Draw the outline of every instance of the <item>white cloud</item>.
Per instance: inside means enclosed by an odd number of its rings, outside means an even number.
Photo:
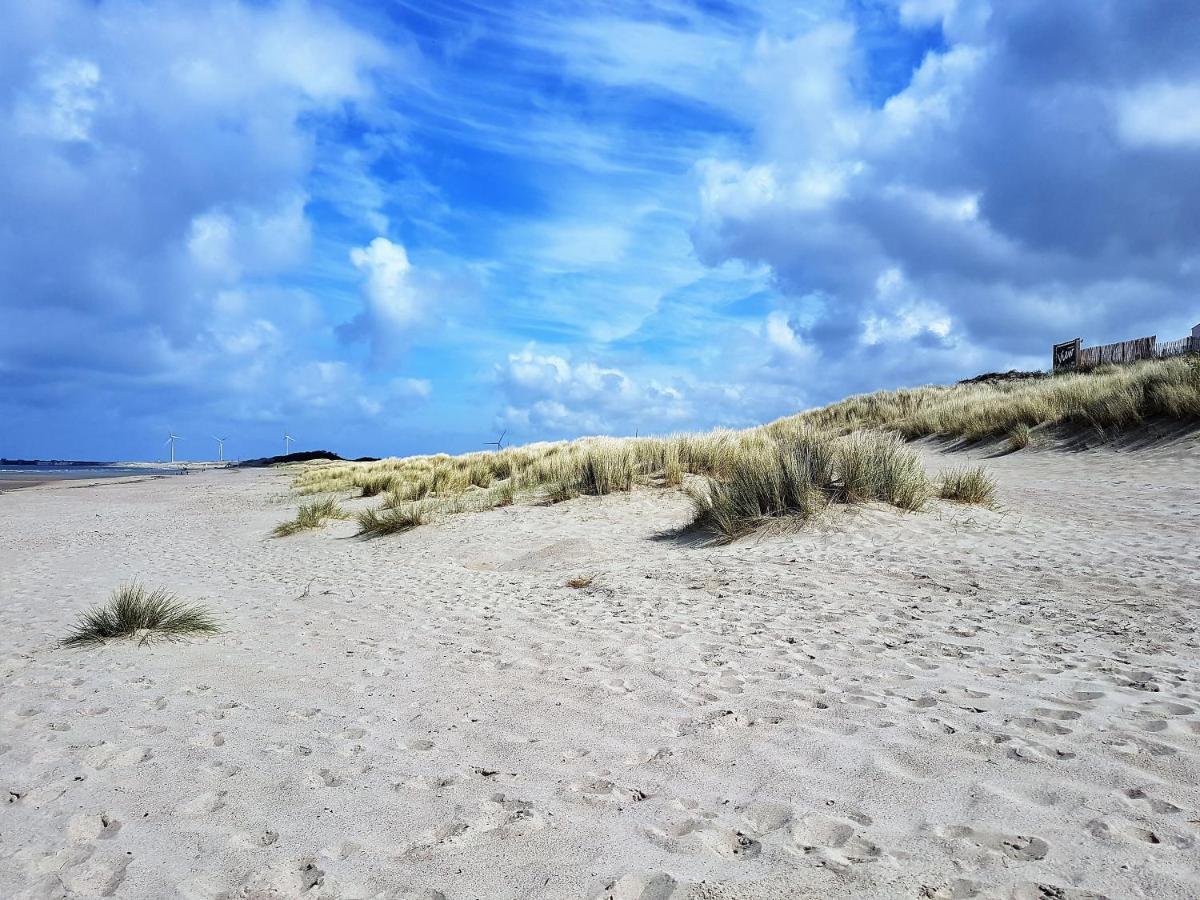
[[[501,424],[536,429],[539,434],[604,433],[623,430],[661,431],[685,421],[693,412],[680,388],[651,379],[640,383],[620,369],[600,365],[590,360],[574,363],[561,354],[540,352],[531,344],[509,355],[505,363],[495,367],[495,377],[508,403],[501,418]]]
[[[815,348],[804,343],[800,334],[794,330],[787,314],[779,309],[768,314],[764,324],[764,334],[771,347],[779,353],[793,360],[809,360],[816,356]]]
[[[1116,113],[1118,130],[1123,140],[1133,146],[1200,148],[1200,81],[1177,83],[1163,81],[1144,85],[1116,96]]]
[[[67,142],[76,141],[85,142],[90,140],[93,118],[101,97],[101,72],[97,64],[91,60],[79,58],[56,59],[42,56],[35,65],[36,76],[33,84],[18,101],[16,116],[18,128],[26,134]]]
[[[432,383],[428,379],[412,378],[397,378],[388,383],[388,390],[392,396],[398,398],[411,398],[428,399],[432,394],[433,390]]]
[[[262,275],[287,269],[306,258],[311,240],[311,225],[305,214],[306,196],[297,193],[279,198],[279,206],[273,209],[242,206],[229,211],[218,207],[201,213],[192,219],[186,244],[190,257],[200,271],[228,282],[234,282],[246,275]]]
[[[402,329],[416,322],[422,313],[421,299],[412,282],[411,268],[405,248],[383,237],[377,237],[366,247],[353,249],[350,254],[351,263],[364,275],[363,292],[369,314],[376,323],[395,329]]]
[[[370,384],[358,368],[342,360],[321,360],[308,363],[296,369],[289,380],[290,401],[308,410],[341,410],[350,402],[364,415],[375,417],[387,412],[400,413],[428,399],[432,393],[432,385],[428,380],[417,378],[395,378],[381,385]]]

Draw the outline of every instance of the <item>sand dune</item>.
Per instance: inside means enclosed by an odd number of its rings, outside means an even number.
[[[1180,898],[1200,896],[1200,604],[1200,448],[1193,442],[1148,451],[1026,452],[984,461],[998,479],[1001,511],[936,503],[920,515],[874,506],[839,513],[817,527],[705,548],[668,535],[688,517],[683,494],[656,490],[460,516],[395,538],[355,541],[350,521],[280,541],[267,536],[295,508],[280,472],[216,472],[82,490],[47,484],[0,497],[0,792],[0,897],[259,898],[487,897],[740,898]],[[228,630],[213,639],[67,650],[55,646],[76,614],[133,575],[213,607]],[[923,450],[931,470],[967,460]],[[586,588],[565,586],[575,576],[595,576]]]

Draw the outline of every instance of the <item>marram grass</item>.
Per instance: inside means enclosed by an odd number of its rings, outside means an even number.
[[[289,536],[304,530],[319,528],[329,519],[344,519],[349,518],[349,514],[343,510],[334,498],[327,498],[323,500],[302,504],[299,509],[295,518],[276,526],[273,532],[274,536],[279,537]]]
[[[358,536],[379,536],[406,532],[431,520],[432,507],[426,501],[415,501],[377,510],[371,509],[360,512],[357,517],[359,527]]]
[[[1043,378],[877,392],[780,419],[757,428],[641,438],[592,437],[452,456],[441,454],[359,463],[330,462],[306,465],[294,484],[299,494],[382,494],[382,507],[360,516],[360,534],[398,533],[448,515],[523,502],[562,502],[583,495],[602,496],[644,485],[709,493],[715,488],[723,511],[709,517],[730,516],[718,530],[726,536],[748,527],[749,522],[778,515],[805,515],[829,502],[881,501],[905,509],[919,509],[938,487],[931,486],[903,441],[930,436],[966,440],[1007,440],[1011,450],[1030,444],[1033,430],[1064,426],[1085,428],[1102,437],[1138,427],[1151,417],[1200,422],[1200,361],[1176,358]],[[287,528],[317,527],[298,520]],[[1048,441],[1052,430],[1036,432]]]
[[[711,533],[720,542],[729,542],[752,532],[768,520],[787,517],[805,521],[833,503],[853,503],[877,500],[908,510],[920,510],[930,495],[929,483],[915,454],[895,435],[869,431],[838,440],[826,433],[805,429],[794,432],[789,440],[779,439],[743,456],[726,476],[707,479],[703,487],[692,489],[693,526]]]
[[[220,626],[205,607],[187,603],[161,588],[150,591],[137,582],[131,582],[116,589],[107,603],[81,613],[72,631],[61,643],[65,646],[79,646],[100,643],[111,639],[130,638],[140,634],[143,642],[153,637],[174,638],[192,634],[212,634],[220,631]]]
[[[939,497],[943,499],[966,504],[991,505],[995,503],[996,486],[994,481],[982,467],[954,469],[943,473],[939,480]]]

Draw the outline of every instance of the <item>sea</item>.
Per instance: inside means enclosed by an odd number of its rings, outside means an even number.
[[[0,481],[38,481],[160,475],[176,475],[184,471],[178,465],[170,468],[145,465],[131,466],[117,463],[61,461],[22,461],[18,462],[0,461]]]

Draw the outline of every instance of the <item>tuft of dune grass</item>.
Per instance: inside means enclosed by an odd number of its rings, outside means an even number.
[[[846,502],[882,501],[906,510],[920,510],[931,495],[929,483],[917,457],[896,434],[878,432],[864,432],[851,435],[838,445],[834,465],[840,478],[840,489]]]
[[[966,504],[993,505],[995,501],[996,484],[982,467],[954,469],[943,473],[939,480],[939,498]]]
[[[123,585],[115,590],[107,603],[81,613],[72,631],[61,643],[65,646],[79,646],[100,643],[110,639],[129,638],[141,633],[143,642],[153,636],[173,638],[191,634],[212,634],[220,631],[220,626],[205,607],[181,601],[173,594],[160,587],[150,591],[136,581]]]
[[[289,536],[304,530],[319,528],[329,519],[344,519],[349,518],[349,514],[332,498],[327,498],[323,500],[302,504],[299,509],[295,518],[276,526],[273,532],[274,536],[279,537]]]
[[[394,476],[386,475],[368,476],[356,481],[356,485],[360,490],[360,496],[364,498],[372,497],[391,490],[395,482]]]
[[[378,510],[371,509],[360,512],[357,517],[359,527],[358,536],[379,536],[406,532],[430,521],[432,510],[428,502],[416,501],[405,504],[382,508]]]
[[[710,532],[721,542],[729,542],[750,533],[769,519],[788,517],[807,521],[831,503],[855,503],[877,499],[907,510],[921,509],[930,493],[928,481],[915,454],[895,435],[871,432],[855,435],[841,441],[811,429],[798,429],[787,439],[780,439],[745,453],[726,476],[708,479],[705,487],[693,489],[693,526]]]
[[[1009,449],[1012,451],[1023,449],[1029,445],[1031,438],[1031,429],[1029,425],[1023,422],[1020,422],[1010,428],[1007,436]]]

